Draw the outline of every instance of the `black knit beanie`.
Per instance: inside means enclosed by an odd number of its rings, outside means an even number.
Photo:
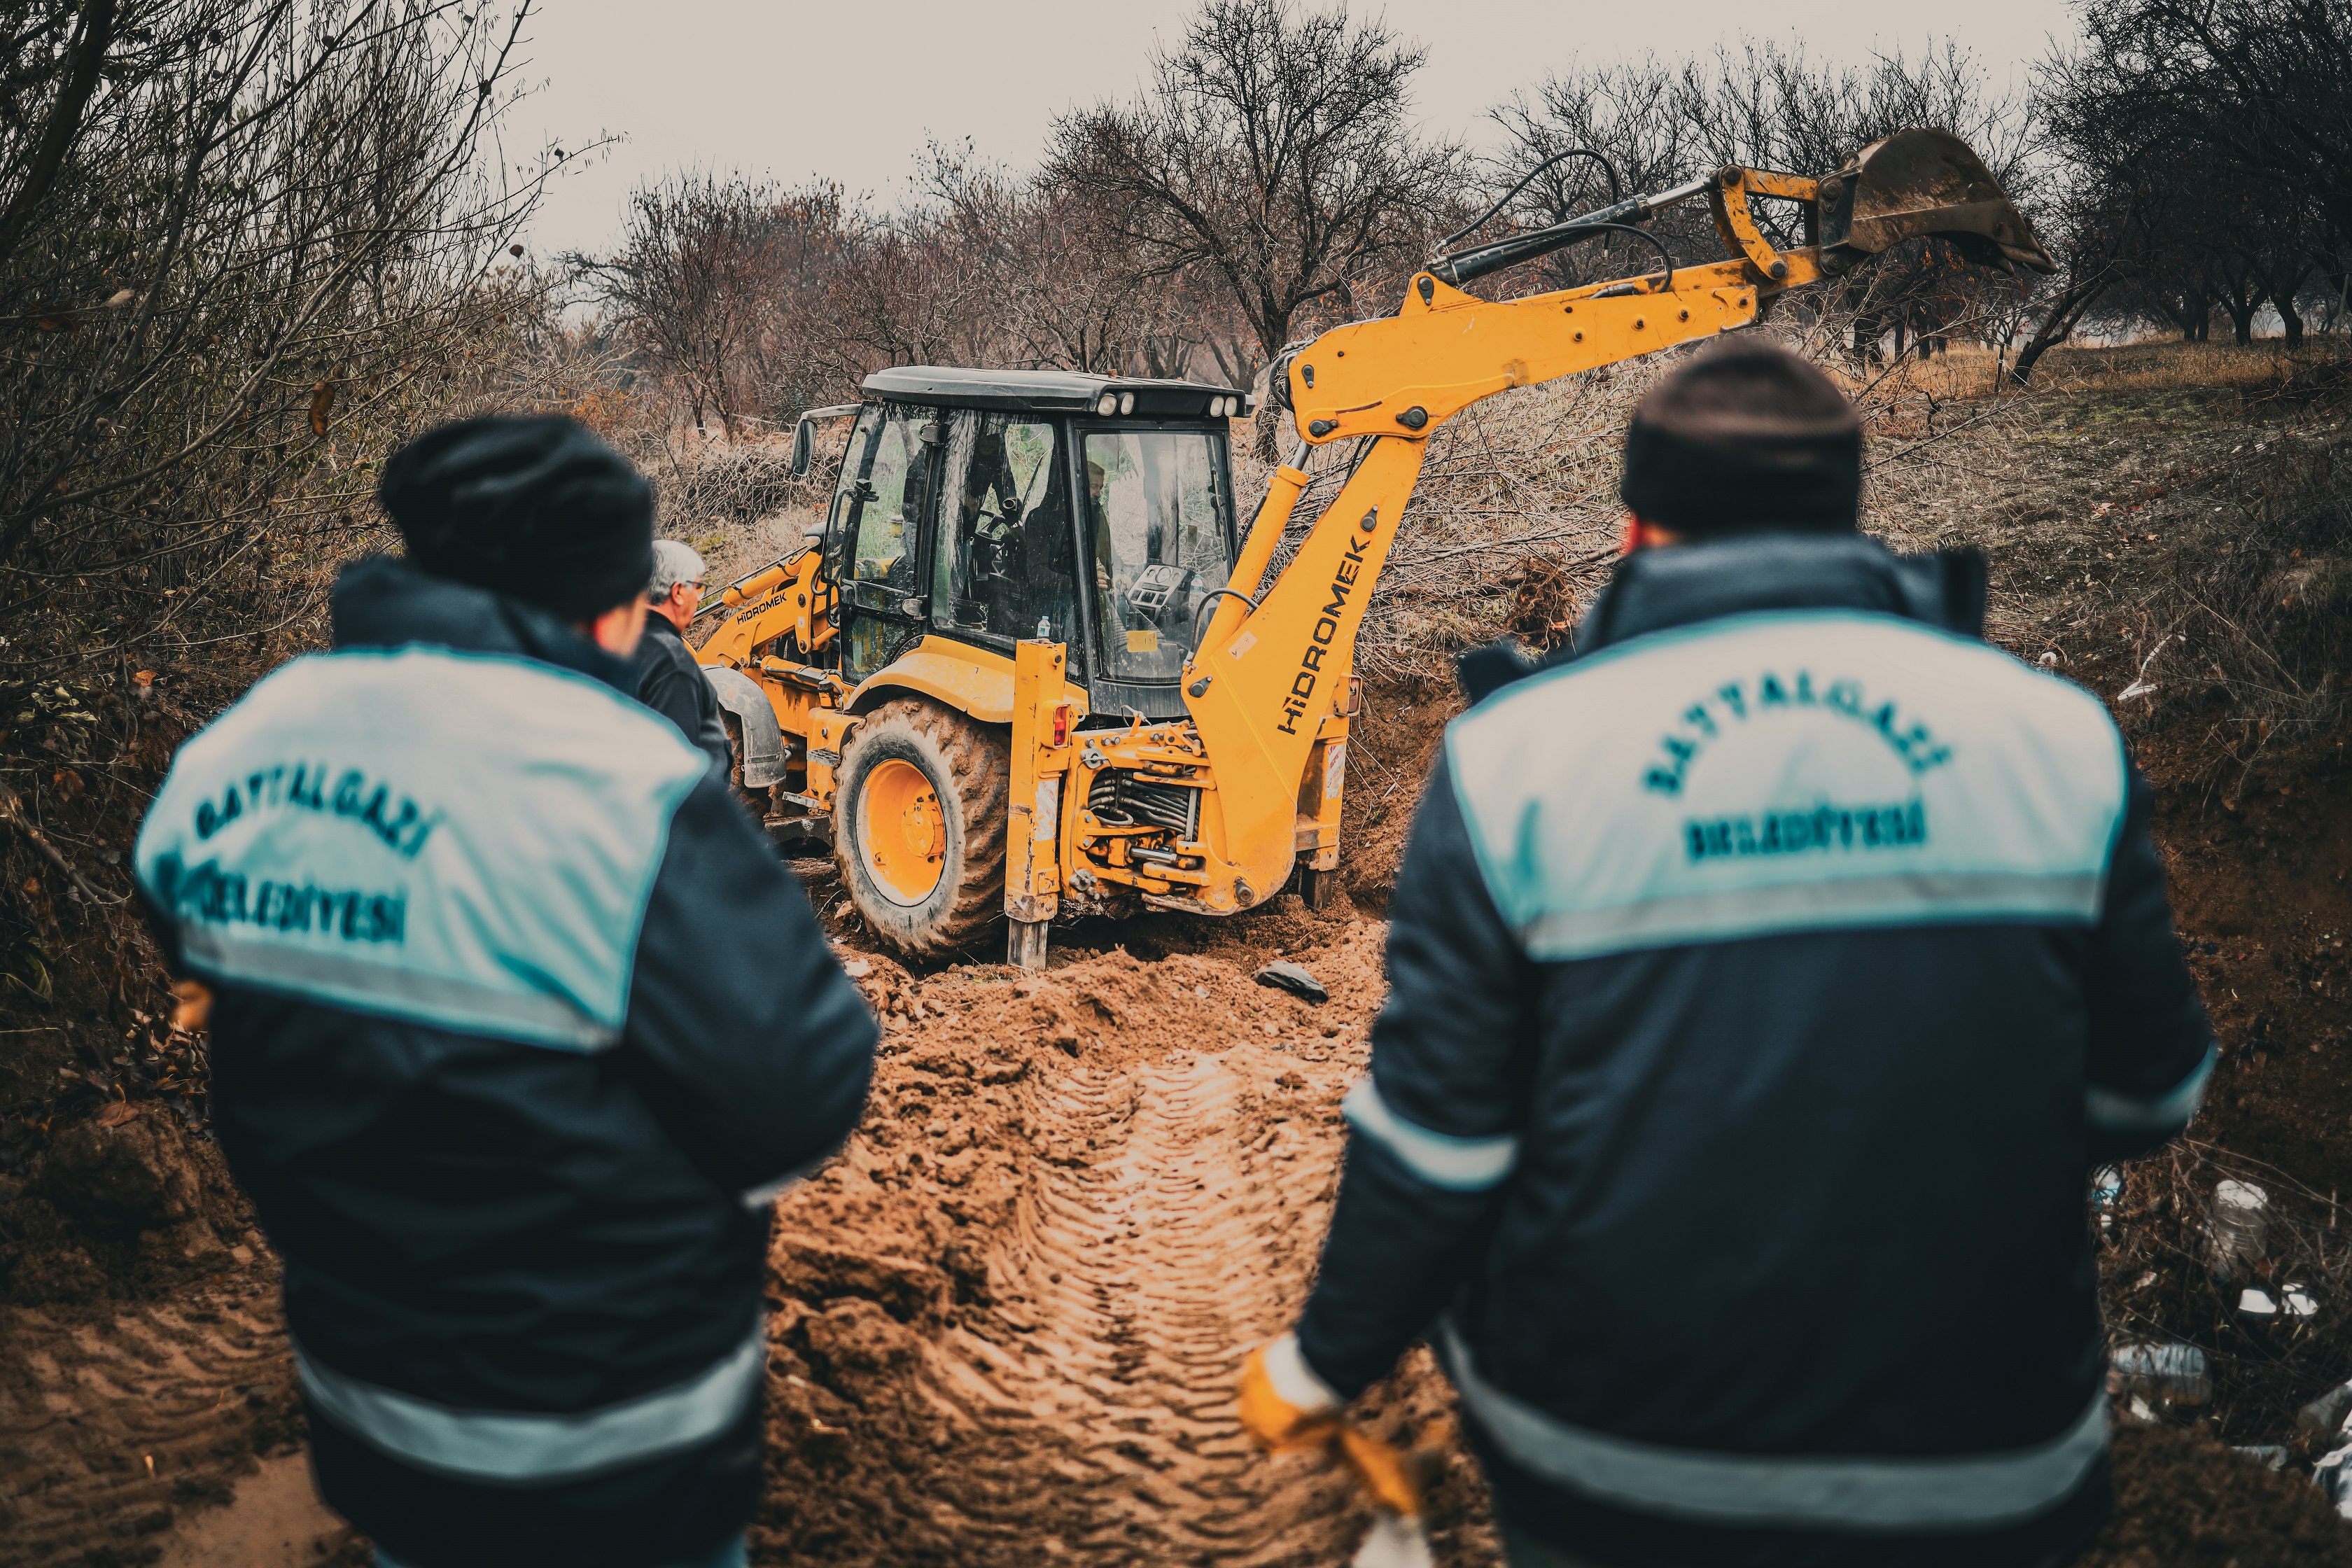
[[[406,444],[386,464],[376,494],[399,530],[412,561],[427,573],[511,595],[575,622],[603,613],[643,592],[652,574],[654,501],[651,487],[629,462],[570,417],[487,416],[442,426]]]
[[[1860,489],[1861,425],[1853,405],[1825,374],[1796,354],[1767,342],[1731,339],[1707,350],[1664,379],[1639,405],[1628,431],[1620,498],[1643,520],[1691,535],[1718,535],[1750,530],[1851,531],[1856,529]]]

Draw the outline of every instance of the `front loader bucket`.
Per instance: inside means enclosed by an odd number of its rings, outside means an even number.
[[[2047,274],[2056,266],[1978,156],[1958,137],[1936,130],[1905,130],[1873,142],[1837,173],[1820,181],[1821,247],[1824,271],[1842,272],[1904,240],[1928,235],[1948,238],[1971,261],[2013,269],[2016,263]]]

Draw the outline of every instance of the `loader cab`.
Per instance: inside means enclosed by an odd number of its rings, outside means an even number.
[[[1181,674],[1238,548],[1227,421],[1248,405],[1244,393],[1206,384],[1052,372],[1010,372],[919,366],[892,368],[869,377],[826,523],[826,574],[842,587],[840,645],[844,676],[860,682],[929,637],[1010,655],[1017,640],[1043,637],[1069,645],[1071,675],[1087,686],[1091,710],[1108,719],[1183,717]]]

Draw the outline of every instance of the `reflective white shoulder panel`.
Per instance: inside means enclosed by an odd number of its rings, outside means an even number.
[[[643,912],[677,805],[703,774],[708,760],[667,722],[594,680],[535,662],[415,647],[393,651],[354,650],[300,658],[278,670],[183,748],[142,827],[134,861],[142,887],[176,921],[189,965],[208,977],[454,1029],[573,1049],[595,1049],[618,1038]]]
[[[2095,697],[1984,645],[1887,615],[1810,611],[1742,616],[1643,637],[1507,688],[1454,722],[1446,741],[1456,794],[1496,908],[1538,959],[1566,959],[1801,930],[1985,921],[2086,924],[2096,921],[2126,794],[2121,737]]]

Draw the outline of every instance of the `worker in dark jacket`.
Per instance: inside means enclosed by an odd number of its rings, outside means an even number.
[[[695,748],[628,696],[652,538],[650,490],[626,463],[567,418],[478,418],[425,435],[387,463],[379,496],[407,543],[407,559],[361,562],[335,587],[333,651],[286,664],[182,749],[140,835],[137,877],[177,966],[212,991],[213,1110],[223,1149],[283,1260],[284,1290],[321,1495],[403,1568],[627,1568],[737,1563],[761,1481],[761,1304],[770,1196],[842,1143],[863,1106],[877,1030],[794,886]]]
[[[633,658],[637,700],[667,718],[708,755],[723,777],[732,762],[716,694],[683,637],[699,607],[706,565],[698,553],[679,541],[658,540],[654,542],[654,571],[646,587],[648,612],[646,629]]]
[[[2110,1511],[2102,1339],[2084,1198],[2095,1163],[2146,1152],[2184,1129],[2214,1059],[2210,1028],[2179,952],[2148,831],[2149,796],[2098,700],[1981,643],[1982,569],[1974,556],[1901,560],[1856,531],[1860,437],[1853,410],[1820,373],[1776,347],[1745,342],[1696,358],[1642,403],[1625,448],[1630,552],[1580,626],[1573,654],[1490,695],[1448,728],[1390,904],[1389,996],[1373,1034],[1370,1074],[1349,1093],[1345,1173],[1316,1285],[1296,1330],[1249,1359],[1244,1417],[1268,1445],[1313,1439],[1418,1336],[1430,1339],[1456,1386],[1515,1565],[2042,1565],[2069,1561]]]

